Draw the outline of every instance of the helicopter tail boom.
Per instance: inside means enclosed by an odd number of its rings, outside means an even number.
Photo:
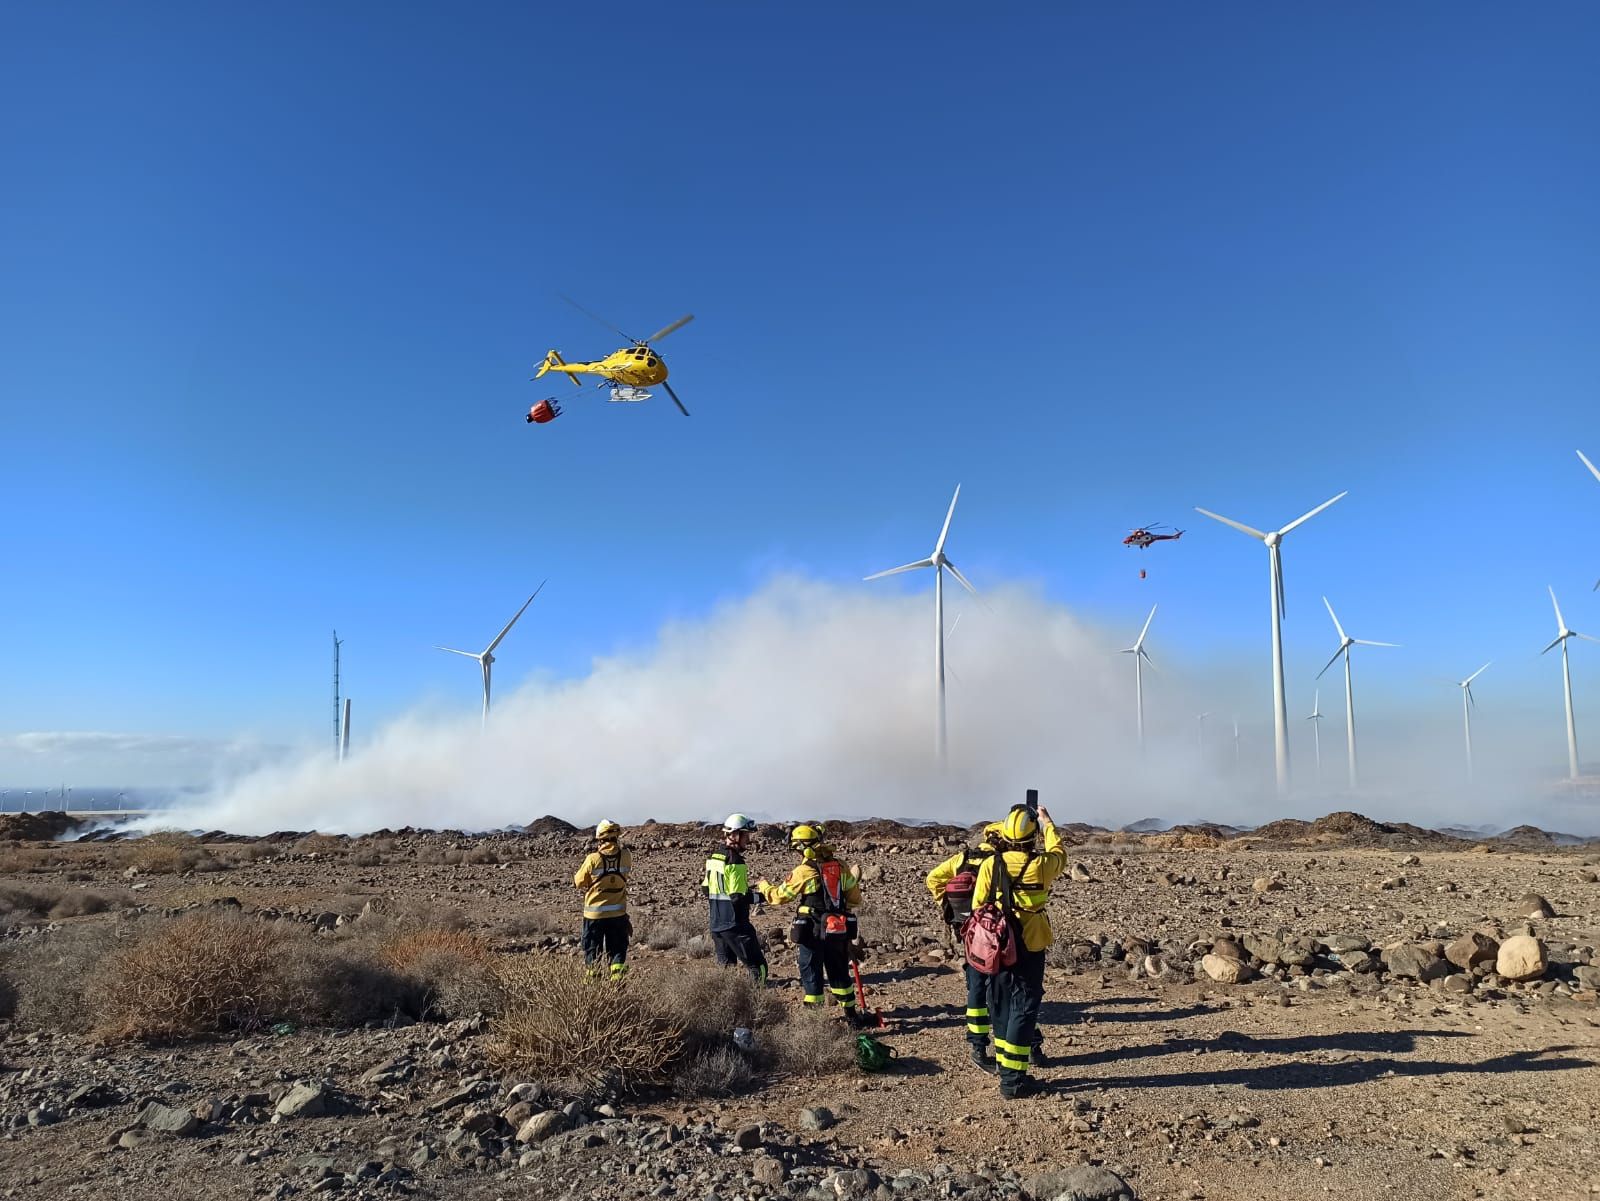
[[[569,367],[557,351],[552,348],[540,365],[534,379],[541,377],[552,369],[561,369]],[[575,387],[581,388],[582,384],[571,371],[563,371]]]

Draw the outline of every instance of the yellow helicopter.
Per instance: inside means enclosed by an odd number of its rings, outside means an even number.
[[[576,376],[584,374],[596,375],[612,384],[612,400],[622,402],[638,402],[649,398],[648,388],[660,384],[685,416],[690,414],[667,381],[668,370],[664,361],[651,345],[693,320],[693,314],[683,316],[645,339],[633,339],[567,297],[563,297],[576,308],[629,341],[633,345],[615,351],[604,358],[596,361],[567,363],[554,348],[548,352],[538,369],[535,380],[550,372],[565,373],[576,387],[583,387]],[[541,417],[530,414],[529,421],[538,421]]]

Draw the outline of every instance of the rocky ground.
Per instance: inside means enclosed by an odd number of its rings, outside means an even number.
[[[1059,942],[1047,977],[1045,1096],[1011,1103],[964,1058],[959,965],[943,941],[921,876],[959,844],[960,831],[859,823],[835,841],[864,876],[865,981],[899,1059],[888,1074],[780,1072],[727,1099],[579,1092],[497,1071],[486,1052],[494,1016],[329,1029],[276,1026],[236,1037],[153,1046],[0,1022],[0,1193],[31,1198],[378,1196],[489,1198],[932,1198],[1575,1197],[1600,1195],[1599,849],[1488,847],[1348,819],[1251,840],[1192,832],[1115,839],[1085,831],[1051,905]],[[25,948],[75,926],[227,904],[331,938],[379,910],[406,904],[453,911],[504,955],[573,955],[577,919],[570,877],[584,849],[582,836],[548,820],[521,834],[382,833],[357,840],[287,835],[247,842],[214,834],[173,848],[112,841],[0,843],[1,948]],[[697,887],[709,835],[687,826],[634,829],[634,960],[642,971],[704,955]],[[799,1003],[783,914],[762,914],[779,998]],[[749,859],[773,878],[791,866],[781,838],[766,838]]]

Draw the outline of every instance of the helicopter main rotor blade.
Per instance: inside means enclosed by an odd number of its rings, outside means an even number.
[[[693,314],[687,314],[643,340],[646,345],[653,343],[662,339],[693,320]]]
[[[558,294],[564,301],[593,320],[615,333],[627,341],[634,342],[635,340],[612,324],[564,294]]]
[[[662,386],[679,409],[684,416],[690,416],[689,412],[683,404],[676,393],[668,383],[663,380]]]

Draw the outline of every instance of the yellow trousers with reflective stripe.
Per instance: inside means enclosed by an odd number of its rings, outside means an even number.
[[[1027,1077],[1042,996],[1046,951],[1031,951],[1019,947],[1017,963],[989,978],[989,1006],[992,1018],[996,1059],[1002,1087]]]

